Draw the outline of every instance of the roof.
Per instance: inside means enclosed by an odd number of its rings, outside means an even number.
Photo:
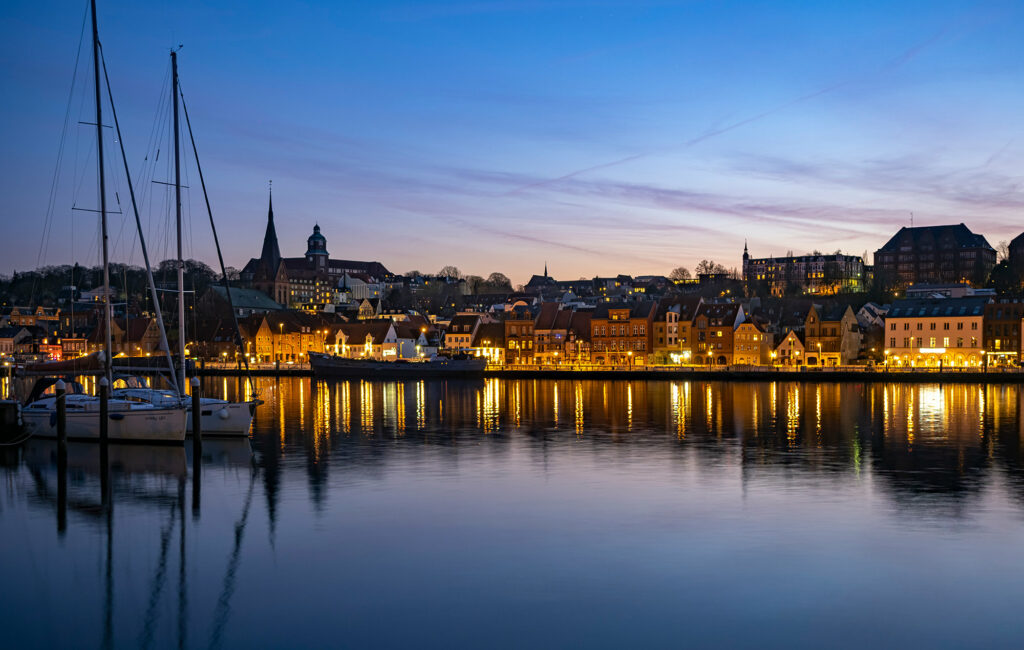
[[[982,316],[989,297],[965,297],[963,298],[920,299],[898,300],[894,302],[885,318],[938,317],[965,316]]]
[[[231,301],[234,308],[239,309],[247,309],[267,311],[283,310],[284,306],[278,303],[262,292],[254,289],[245,289],[234,287],[230,287],[230,293]],[[225,300],[229,292],[222,285],[212,285],[210,288],[218,297]]]
[[[736,320],[741,311],[741,305],[734,303],[702,303],[698,308],[694,317],[705,316],[710,321],[714,321],[718,324],[725,324],[732,325]]]
[[[952,241],[957,247],[964,248],[978,247],[992,249],[984,236],[973,233],[964,223],[953,225],[914,227],[902,227],[878,252],[898,252],[902,243],[909,237],[915,247],[930,243],[939,240]]]
[[[340,324],[337,329],[345,335],[348,344],[353,345],[357,345],[364,344],[368,335],[371,339],[372,344],[378,345],[382,344],[393,324],[392,320],[387,319],[381,320],[372,320]]]
[[[597,319],[608,319],[610,310],[629,310],[630,319],[635,318],[640,319],[647,318],[652,315],[657,307],[657,303],[653,301],[641,301],[636,303],[599,303],[595,309],[592,318]]]
[[[483,323],[478,328],[472,343],[473,347],[480,347],[483,341],[487,341],[488,347],[504,347],[505,336],[503,323]]]

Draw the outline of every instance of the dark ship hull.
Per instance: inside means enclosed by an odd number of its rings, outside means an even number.
[[[313,374],[318,377],[336,377],[372,379],[439,378],[482,378],[486,365],[486,360],[481,358],[455,359],[437,359],[426,361],[382,361],[344,358],[310,352],[309,359]]]

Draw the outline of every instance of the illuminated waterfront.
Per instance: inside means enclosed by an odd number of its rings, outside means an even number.
[[[908,647],[1017,646],[1016,611],[1024,586],[1018,547],[1024,540],[1024,478],[1020,448],[1024,391],[1015,386],[500,380],[473,382],[324,382],[260,379],[257,386],[267,403],[257,411],[252,441],[205,441],[201,491],[191,481],[191,448],[113,447],[110,508],[103,506],[97,446],[71,444],[66,500],[59,497],[53,442],[31,441],[0,456],[0,529],[6,554],[0,562],[5,638],[17,647],[54,645],[138,647],[258,646],[463,647],[585,646]],[[243,392],[240,380],[217,378],[203,383],[207,395],[231,397]]]

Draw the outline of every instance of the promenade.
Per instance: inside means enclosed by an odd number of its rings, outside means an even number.
[[[966,368],[962,369],[914,368],[892,368],[861,366],[814,367],[796,366],[731,366],[717,367],[677,365],[621,366],[582,364],[554,365],[489,365],[484,373],[486,377],[517,379],[557,379],[561,378],[608,379],[749,381],[795,381],[821,383],[834,382],[957,383],[1024,383],[1024,369],[1010,368]],[[250,364],[249,373],[255,376],[305,377],[314,375],[308,363],[286,364]],[[245,369],[231,363],[210,362],[197,367],[198,376],[245,376]]]

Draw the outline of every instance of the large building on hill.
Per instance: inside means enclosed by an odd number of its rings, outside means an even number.
[[[275,227],[271,196],[269,204],[267,225],[260,258],[251,258],[241,272],[241,280],[244,285],[259,290],[276,302],[291,308],[318,308],[333,302],[340,282],[346,274],[380,280],[391,274],[381,263],[360,261],[331,259],[328,252],[326,238],[320,231],[319,225],[315,225],[312,233],[307,240],[307,251],[303,257],[285,258],[281,256]]]
[[[866,291],[866,269],[863,259],[859,256],[839,254],[817,254],[798,256],[752,258],[749,254],[745,243],[743,257],[743,281],[753,293],[781,296],[791,293],[799,293],[815,295],[828,295]]]
[[[967,282],[975,286],[984,284],[996,262],[996,251],[983,236],[972,232],[964,223],[953,225],[914,227],[903,227],[881,248],[876,251],[874,257],[875,281],[886,289],[901,290],[911,284],[920,283],[942,284]]]

